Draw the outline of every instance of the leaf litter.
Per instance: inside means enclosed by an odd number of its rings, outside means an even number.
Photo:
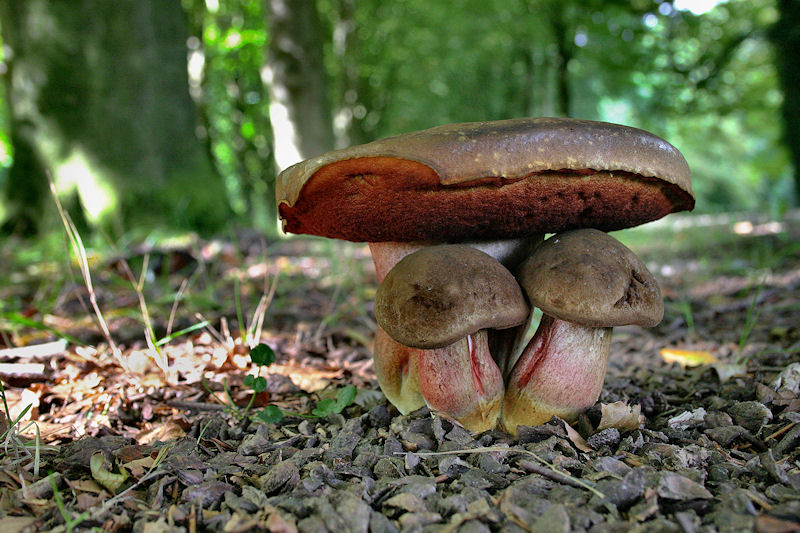
[[[20,266],[13,284],[0,283],[0,376],[4,385],[3,444],[0,466],[0,520],[6,533],[29,531],[350,531],[668,531],[800,531],[800,365],[799,361],[800,258],[786,252],[765,276],[741,271],[741,260],[724,272],[697,272],[687,251],[651,261],[672,261],[660,278],[666,298],[684,298],[687,305],[668,307],[664,322],[651,330],[618,327],[602,399],[571,426],[557,418],[539,427],[522,427],[515,438],[494,430],[476,435],[423,409],[403,417],[377,391],[368,343],[374,327],[370,301],[376,283],[366,248],[342,243],[321,252],[314,241],[296,240],[264,247],[253,234],[241,234],[235,243],[194,241],[179,248],[136,250],[93,267],[95,302],[104,310],[113,348],[86,319],[92,315],[80,303],[87,290],[76,281],[63,281],[53,302],[37,300],[37,288],[52,269],[18,265],[8,242],[0,250],[2,263]],[[132,293],[120,260],[158,270],[137,273],[146,300]],[[42,371],[15,374],[2,364],[44,364]],[[147,301],[150,323],[142,324],[141,301]],[[271,286],[270,306],[259,304]],[[660,352],[679,357],[671,363],[660,358]],[[125,371],[115,355],[127,358]]]

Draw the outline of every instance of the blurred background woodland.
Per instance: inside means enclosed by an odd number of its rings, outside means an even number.
[[[623,123],[652,131],[681,148],[693,170],[698,212],[760,211],[778,218],[798,202],[800,155],[800,0],[462,0],[359,0],[3,0],[0,4],[2,51],[0,58],[0,216],[3,234],[33,235],[58,226],[47,178],[48,173],[80,229],[99,228],[116,239],[160,228],[218,233],[233,226],[257,228],[268,235],[277,235],[273,187],[279,169],[326,150],[447,123],[529,116],[567,116]]]

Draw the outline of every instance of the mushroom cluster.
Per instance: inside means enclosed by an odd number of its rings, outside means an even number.
[[[499,425],[513,434],[519,424],[536,425],[556,415],[569,419],[598,400],[610,347],[611,327],[624,324],[653,325],[662,319],[663,305],[657,283],[631,251],[604,232],[639,225],[694,206],[689,167],[680,152],[666,141],[642,130],[608,123],[556,118],[528,118],[490,122],[453,124],[329,152],[290,167],[277,176],[277,205],[286,231],[369,243],[379,284],[375,302],[376,330],[374,361],[379,384],[389,400],[404,414],[424,406],[477,432]],[[520,349],[534,306],[545,314],[527,348]],[[542,243],[544,233],[556,234]]]

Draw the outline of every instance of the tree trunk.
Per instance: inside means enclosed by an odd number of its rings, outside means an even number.
[[[567,23],[567,6],[560,0],[556,0],[550,4],[550,23],[557,50],[555,69],[556,83],[555,89],[556,93],[555,97],[557,106],[556,114],[560,116],[569,117],[571,110],[571,91],[569,70],[569,63],[574,54],[574,44],[572,40],[572,34]]]
[[[334,138],[322,53],[323,33],[314,0],[267,0],[270,36],[269,57],[263,71],[263,79],[268,86],[270,97],[270,117],[275,145],[274,150],[276,163],[280,170],[302,160],[319,154],[333,148]]]
[[[783,92],[783,104],[782,111],[784,127],[784,139],[789,150],[794,169],[795,195],[795,202],[800,201],[800,58],[797,53],[800,49],[800,0],[778,0],[778,7],[781,15],[770,33],[770,37],[775,48],[778,71]]]
[[[185,19],[179,3],[150,0],[74,0],[66,3],[41,0],[2,0],[0,11],[4,42],[11,49],[6,84],[15,159],[5,192],[13,214],[7,226],[38,227],[47,204],[45,168],[52,174],[60,194],[78,194],[90,222],[126,230],[142,224],[151,226],[163,223],[209,231],[219,228],[229,216],[223,187],[196,135],[196,111],[188,93]]]

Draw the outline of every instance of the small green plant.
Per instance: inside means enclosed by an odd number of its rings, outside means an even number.
[[[266,406],[255,415],[256,419],[266,423],[276,423],[281,421],[286,414],[306,418],[322,418],[335,413],[340,413],[347,407],[353,403],[357,394],[356,386],[348,385],[338,390],[335,398],[328,398],[318,401],[310,415],[283,410],[272,404]],[[252,388],[253,394],[247,406],[242,413],[242,417],[247,416],[257,394],[266,390],[267,384],[266,378],[261,375],[262,370],[274,363],[276,359],[274,351],[267,344],[259,343],[250,352],[251,361],[258,366],[256,375],[248,374],[243,380],[244,385]]]
[[[223,383],[227,401],[218,400],[231,414],[239,419],[244,419],[249,415],[257,394],[265,391],[267,387],[267,379],[261,375],[263,370],[275,362],[276,356],[272,348],[262,342],[251,349],[250,354],[251,361],[257,366],[256,374],[248,374],[243,380],[243,385],[252,389],[251,397],[244,409],[238,408],[235,404],[226,383]],[[331,414],[338,414],[355,401],[357,390],[354,385],[348,385],[338,390],[335,398],[328,398],[320,400],[312,410],[311,414],[304,414],[280,409],[278,406],[270,404],[254,414],[253,419],[267,423],[279,423],[286,414],[310,419],[323,418]],[[203,381],[206,391],[216,397],[215,393],[209,389],[208,385]]]
[[[253,392],[247,406],[242,414],[242,418],[246,417],[250,410],[257,394],[265,391],[267,387],[267,382],[265,377],[261,376],[261,371],[275,362],[276,358],[274,351],[267,345],[263,343],[258,343],[250,352],[251,361],[257,366],[257,374],[249,374],[245,377],[243,382],[245,386],[252,388]]]
[[[256,418],[261,421],[267,423],[276,423],[281,421],[285,415],[291,415],[309,419],[323,418],[331,414],[336,414],[340,413],[347,407],[353,403],[357,394],[357,388],[353,385],[348,385],[338,390],[336,394],[336,398],[328,398],[318,401],[310,415],[282,410],[274,405],[268,405],[262,410],[256,414]]]
[[[684,299],[677,303],[677,307],[680,312],[683,316],[690,337],[694,337],[696,333],[693,310],[692,311],[691,301],[688,299]]]
[[[53,492],[53,496],[60,514],[65,522],[64,526],[67,533],[71,533],[78,526],[89,517],[89,512],[85,511],[76,516],[73,517],[72,513],[67,509],[53,474],[50,474],[49,477]]]
[[[742,352],[750,336],[758,321],[761,311],[761,310],[758,306],[758,300],[766,280],[764,279],[756,288],[750,305],[748,309],[744,324],[741,332],[738,346],[739,362],[740,363],[746,362],[742,356]]]
[[[19,464],[24,461],[32,461],[34,476],[38,478],[41,454],[45,450],[50,451],[54,448],[42,446],[38,425],[34,422],[30,422],[22,428],[20,422],[32,407],[29,403],[13,420],[8,405],[2,380],[0,380],[0,398],[2,402],[4,418],[8,426],[0,435],[0,458],[12,458],[11,464]],[[32,427],[36,435],[34,439],[24,438],[21,434]],[[29,450],[33,448],[33,455]]]

